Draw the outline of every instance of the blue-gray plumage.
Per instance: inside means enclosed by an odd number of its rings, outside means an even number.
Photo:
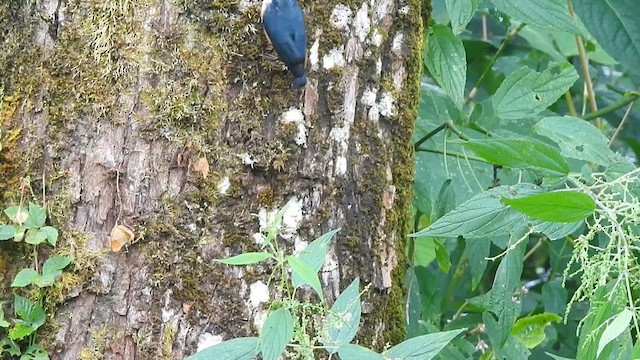
[[[285,64],[294,76],[293,86],[297,88],[303,87],[307,81],[305,73],[306,45],[306,35],[304,17],[301,9],[296,0],[263,0],[261,15],[267,37],[274,47],[279,57]]]

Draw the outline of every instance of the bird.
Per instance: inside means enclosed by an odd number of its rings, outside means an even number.
[[[261,16],[266,36],[273,46],[280,59],[287,67],[294,77],[293,84],[294,88],[300,88],[305,86],[307,82],[305,67],[306,53],[306,45],[307,41],[304,16],[301,8],[296,0],[263,0],[261,12]]]

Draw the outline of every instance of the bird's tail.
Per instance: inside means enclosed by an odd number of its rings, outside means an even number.
[[[296,88],[301,88],[305,86],[307,82],[306,74],[305,73],[304,64],[297,64],[295,65],[290,67],[290,70],[294,76],[293,86]]]
[[[293,82],[293,86],[296,88],[301,88],[305,86],[307,82],[307,80],[306,75],[303,74],[302,76],[294,78]]]

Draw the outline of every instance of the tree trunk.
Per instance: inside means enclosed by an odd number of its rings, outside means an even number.
[[[363,0],[347,2],[301,0],[307,24],[309,85],[299,92],[290,86],[292,78],[279,61],[270,60],[273,50],[262,33],[258,0],[4,0],[0,5],[0,88],[1,102],[0,199],[4,208],[22,200],[46,204],[53,225],[62,231],[56,250],[41,246],[41,260],[54,253],[74,256],[73,266],[46,294],[49,331],[40,331],[52,359],[181,359],[205,343],[256,334],[267,305],[259,295],[270,274],[267,267],[233,268],[211,260],[260,249],[255,236],[267,215],[288,203],[283,243],[293,249],[331,229],[341,228],[320,274],[330,301],[356,277],[372,287],[364,294],[360,344],[379,349],[404,337],[403,293],[404,239],[408,222],[413,170],[413,149],[410,139],[415,115],[421,69],[422,29],[420,0]],[[3,300],[10,299],[9,283],[22,264],[13,259],[29,249],[20,243],[2,242],[0,248]],[[116,224],[130,228],[136,236],[118,253],[110,249],[110,235]]]

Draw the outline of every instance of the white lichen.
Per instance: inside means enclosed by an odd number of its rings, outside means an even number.
[[[346,30],[351,22],[352,10],[347,6],[343,4],[339,4],[334,7],[330,16],[330,24],[334,27],[341,30]]]
[[[227,194],[231,184],[230,185],[230,180],[228,176],[226,176],[218,182],[217,187],[219,193],[223,195]]]
[[[379,107],[380,115],[387,117],[391,117],[395,114],[395,110],[394,99],[391,93],[387,92],[384,92],[381,96],[379,104],[378,103]]]
[[[268,286],[260,280],[250,285],[249,298],[250,305],[254,308],[259,308],[260,304],[268,302],[270,298]]]
[[[197,344],[197,352],[201,351],[207,348],[218,344],[222,342],[223,341],[223,337],[219,335],[215,335],[208,332],[204,332],[198,337]]]
[[[307,130],[304,119],[304,115],[300,109],[294,108],[292,107],[281,116],[280,121],[285,124],[293,123],[297,128],[297,132],[295,137],[295,141],[297,145],[306,148],[307,142]]]
[[[316,39],[313,44],[310,48],[309,53],[309,59],[311,67],[311,69],[315,71],[318,70],[319,64],[319,39]]]
[[[339,49],[331,49],[327,55],[323,56],[323,68],[327,70],[331,69],[334,67],[343,67],[347,64],[344,55],[343,50]]]
[[[354,21],[354,32],[356,36],[360,42],[364,42],[370,31],[371,25],[371,21],[368,15],[369,11],[368,5],[365,1],[359,10],[356,14]]]

